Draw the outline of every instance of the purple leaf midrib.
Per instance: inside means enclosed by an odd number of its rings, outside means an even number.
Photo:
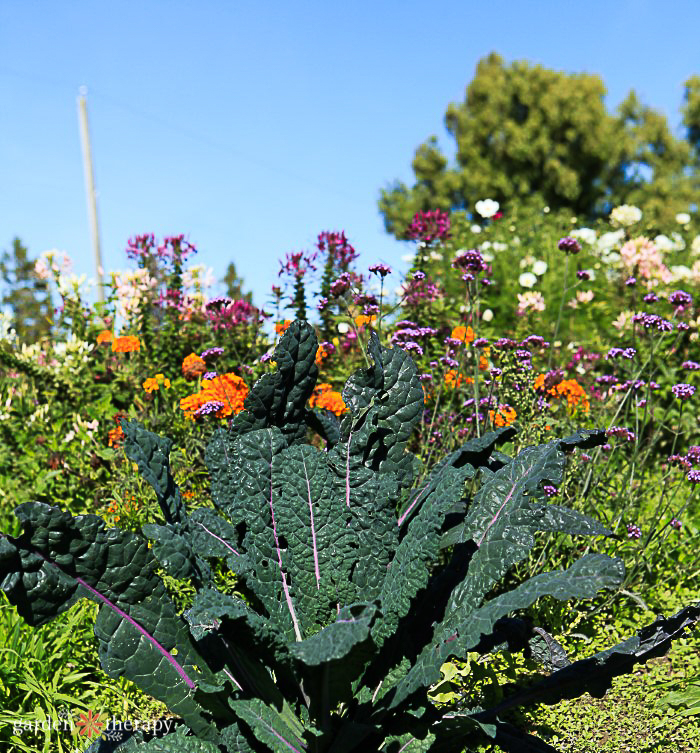
[[[320,590],[320,573],[319,562],[314,519],[313,504],[308,472],[305,461],[302,455],[302,462],[305,474],[307,489],[310,518],[311,533],[313,553],[316,580],[317,584],[317,590]]]
[[[175,659],[170,652],[165,649],[148,631],[135,620],[104,595],[91,586],[83,579],[78,576],[71,575],[64,570],[61,566],[49,559],[43,554],[37,550],[33,549],[34,553],[41,557],[48,564],[54,567],[67,577],[71,578],[111,609],[135,628],[161,653],[172,666],[190,689],[195,689],[196,685],[183,668]]]
[[[240,556],[239,553],[222,538],[215,534],[211,531],[199,521],[195,521],[197,525],[198,525],[208,534],[219,541],[232,551],[236,556]]]
[[[274,456],[272,437],[268,431],[270,442],[270,449],[269,472],[270,476],[269,499],[269,503],[273,535],[274,539],[285,598],[292,619],[296,640],[301,642],[302,636],[299,627],[297,618],[289,590],[281,556],[281,549],[277,533],[273,502],[273,471],[272,464]]]

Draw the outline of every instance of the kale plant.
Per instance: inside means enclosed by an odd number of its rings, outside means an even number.
[[[166,705],[181,721],[175,732],[152,740],[136,734],[117,745],[100,742],[94,750],[219,753],[227,752],[319,753],[461,751],[489,738],[506,751],[555,750],[503,720],[505,710],[532,703],[552,703],[588,692],[601,697],[616,676],[661,653],[700,616],[699,605],[664,618],[611,649],[572,664],[549,634],[509,615],[548,595],[560,600],[593,598],[600,589],[615,588],[624,577],[621,560],[588,553],[567,569],[544,572],[507,591],[502,578],[532,550],[538,530],[599,537],[610,534],[596,519],[547,502],[543,485],[561,483],[567,452],[603,443],[605,433],[593,430],[524,450],[511,459],[494,448],[513,434],[509,427],[470,440],[415,483],[418,462],[405,447],[423,411],[423,392],[412,361],[402,350],[382,348],[374,335],[368,350],[374,364],[349,378],[342,393],[349,412],[340,424],[306,407],[317,377],[315,334],[307,323],[293,323],[274,352],[278,370],[259,379],[229,429],[216,432],[206,452],[214,507],[188,513],[169,466],[170,441],[125,421],[126,452],[155,491],[164,523],[143,526],[143,536],[109,527],[96,515],[76,516],[42,503],[24,503],[15,510],[24,531],[17,537],[0,537],[0,586],[29,625],[42,625],[84,597],[100,605],[95,627],[102,667],[111,678],[126,677]],[[468,701],[458,707],[437,708],[427,697],[445,662],[473,651],[489,652],[516,645],[543,660],[550,673],[526,687],[513,686],[497,706],[483,709]],[[189,579],[197,590],[192,606],[184,615],[178,614],[157,572],[159,567],[178,579]],[[214,557],[236,574],[240,597],[216,590],[212,567]],[[311,427],[324,439],[324,450],[306,442]]]

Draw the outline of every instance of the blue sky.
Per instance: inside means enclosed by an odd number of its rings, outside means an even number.
[[[700,2],[663,3],[639,0],[573,2],[376,2],[201,2],[151,1],[104,3],[3,0],[0,7],[0,251],[18,235],[34,255],[52,247],[68,251],[78,272],[94,275],[75,100],[80,86],[88,86],[88,103],[105,269],[126,268],[126,238],[137,233],[184,234],[201,250],[196,261],[211,266],[220,277],[232,259],[259,303],[264,303],[278,272],[277,259],[287,252],[311,248],[319,231],[344,229],[366,265],[380,260],[399,267],[410,247],[387,236],[377,209],[379,190],[396,179],[412,182],[410,164],[415,148],[433,133],[451,151],[442,120],[448,102],[461,101],[479,59],[495,49],[508,61],[524,59],[563,71],[600,73],[608,89],[608,106],[615,107],[631,87],[679,128],[683,81],[700,70]]]

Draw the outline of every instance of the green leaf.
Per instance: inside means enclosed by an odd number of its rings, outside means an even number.
[[[257,699],[234,701],[230,704],[237,716],[249,727],[256,738],[270,749],[274,753],[301,753],[306,750],[306,744],[287,724],[279,712]]]
[[[275,426],[283,433],[286,445],[304,440],[306,432],[306,404],[312,393],[318,376],[318,368],[315,363],[318,342],[313,329],[308,323],[296,320],[287,328],[275,350],[273,359],[277,364],[277,371],[266,374],[253,386],[244,403],[244,408],[231,422],[230,432],[232,436],[240,436],[252,431]]]
[[[567,457],[560,449],[560,442],[555,441],[542,446],[526,448],[512,461],[487,479],[475,496],[464,522],[452,529],[442,538],[441,546],[445,546],[472,540],[477,548],[470,564],[467,576],[451,595],[447,610],[451,610],[458,606],[469,609],[476,607],[493,586],[513,565],[525,558],[534,546],[534,533],[538,530],[550,530],[603,535],[609,532],[601,524],[585,515],[544,503],[543,484],[548,483],[561,484]],[[582,441],[589,439],[586,434]]]
[[[100,738],[87,748],[84,753],[133,753],[173,753],[221,753],[218,745],[187,734],[184,727],[180,726],[173,733],[144,742],[140,733],[131,736],[123,742],[116,745],[107,740]]]
[[[131,461],[137,463],[140,474],[153,488],[164,516],[168,523],[182,523],[185,516],[185,507],[179,490],[170,471],[169,454],[172,447],[172,440],[161,437],[143,428],[138,422],[121,419],[121,426],[125,436],[124,448],[127,456]]]
[[[42,624],[59,614],[79,598],[89,598],[100,606],[95,626],[101,664],[110,677],[127,677],[148,693],[163,702],[203,736],[212,736],[213,730],[203,718],[193,695],[198,681],[211,679],[211,674],[192,645],[186,623],[179,617],[160,580],[155,574],[156,561],[143,538],[119,529],[107,529],[103,520],[96,515],[72,516],[68,513],[41,503],[24,503],[15,510],[24,532],[17,538],[0,537],[0,587],[30,625]]]
[[[415,364],[408,354],[399,348],[385,348],[380,346],[377,335],[373,331],[368,349],[374,363],[368,369],[360,370],[348,379],[342,394],[350,413],[341,425],[341,435],[345,443],[350,444],[350,436],[355,435],[353,453],[362,454],[364,464],[377,471],[394,473],[402,486],[408,486],[412,480],[413,457],[405,451],[406,443],[420,419],[424,403],[423,389],[417,377]]]
[[[431,564],[438,558],[440,539],[440,531],[447,513],[462,496],[465,481],[472,471],[471,465],[460,468],[448,466],[434,480],[432,490],[412,520],[390,563],[379,597],[382,608],[382,617],[373,628],[373,638],[378,644],[396,631],[400,619],[408,614],[413,600],[417,593],[427,586],[431,571]]]
[[[306,636],[315,632],[336,617],[337,609],[344,604],[355,600],[356,594],[349,589],[353,566],[362,558],[363,552],[355,547],[353,513],[343,503],[343,496],[337,492],[335,476],[329,466],[327,454],[310,446],[293,446],[276,454],[272,465],[273,477],[272,491],[275,501],[274,505],[277,533],[285,542],[284,562],[300,625],[301,633]]]
[[[449,606],[443,621],[436,626],[433,639],[424,649],[413,667],[398,684],[390,703],[390,708],[396,707],[419,688],[435,684],[440,679],[440,666],[451,656],[463,656],[479,642],[480,637],[491,632],[497,620],[515,611],[529,606],[542,596],[548,595],[560,600],[591,598],[601,589],[616,587],[623,579],[624,569],[621,561],[598,554],[590,554],[583,557],[566,570],[543,573],[530,579],[511,591],[504,593],[475,609],[472,604],[456,602]]]
[[[503,427],[491,432],[488,432],[480,437],[472,438],[437,464],[428,477],[417,489],[412,490],[411,495],[399,513],[399,526],[404,525],[417,511],[423,500],[437,487],[443,474],[451,468],[469,468],[468,477],[473,477],[477,468],[481,467],[489,460],[496,444],[511,439],[516,431],[511,427]]]
[[[345,657],[355,645],[365,640],[369,635],[372,622],[377,612],[377,607],[372,604],[355,604],[341,609],[335,622],[324,628],[319,632],[301,642],[295,643],[290,645],[291,654],[308,666],[316,666]]]

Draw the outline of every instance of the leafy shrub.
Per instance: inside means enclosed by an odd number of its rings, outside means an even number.
[[[331,417],[305,408],[317,380],[316,338],[310,325],[297,321],[288,328],[274,354],[279,369],[260,378],[247,397],[244,410],[213,436],[207,451],[215,510],[201,507],[189,515],[169,467],[170,441],[123,420],[126,453],[155,491],[165,522],[143,526],[143,536],[107,526],[97,515],[77,516],[41,503],[24,503],[15,510],[24,531],[17,537],[0,537],[0,586],[29,625],[42,625],[85,596],[100,605],[95,627],[102,666],[110,677],[126,677],[163,702],[185,723],[173,734],[146,742],[138,733],[117,747],[121,751],[334,751],[458,751],[486,736],[505,750],[553,750],[501,719],[510,707],[606,692],[612,678],[661,653],[700,616],[700,606],[687,607],[671,618],[662,618],[615,647],[572,664],[548,633],[507,616],[546,595],[559,600],[592,598],[599,590],[618,586],[625,573],[620,559],[588,553],[566,569],[544,572],[508,590],[500,584],[510,569],[533,549],[537,530],[605,537],[611,532],[589,516],[545,502],[545,485],[561,483],[568,451],[603,444],[605,432],[585,429],[568,438],[525,449],[512,459],[494,449],[514,432],[508,426],[472,439],[438,463],[416,489],[412,487],[418,463],[405,447],[423,411],[423,391],[411,358],[400,349],[383,349],[374,335],[368,350],[374,363],[347,379],[342,398],[350,411],[338,427]],[[436,707],[426,696],[447,659],[505,647],[537,656],[552,673],[527,687],[515,687],[496,707]],[[192,607],[180,616],[155,569],[160,565],[169,576],[192,582],[197,590]],[[211,558],[222,558],[237,577],[238,596],[215,589]],[[327,447],[323,451],[306,442],[309,425],[320,431]]]

